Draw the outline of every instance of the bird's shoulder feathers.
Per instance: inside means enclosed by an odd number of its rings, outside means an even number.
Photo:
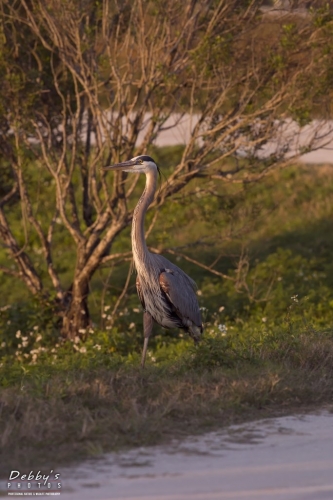
[[[183,272],[179,273],[177,269],[166,268],[160,271],[159,282],[161,289],[169,300],[178,316],[182,319],[185,326],[189,321],[199,327],[203,326],[202,325],[201,315],[196,295],[194,291],[192,283],[189,281],[189,277]]]

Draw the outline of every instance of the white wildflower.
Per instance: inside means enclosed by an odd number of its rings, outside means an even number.
[[[79,350],[79,352],[84,353],[88,352],[87,351],[86,347],[84,346],[82,346]]]
[[[104,311],[107,312],[110,308],[111,306],[110,305],[106,305],[105,307],[104,305]]]
[[[135,327],[135,323],[134,322],[130,323],[129,328],[129,329],[133,329]]]
[[[218,309],[218,313],[219,311],[220,313],[224,311],[225,307],[223,306],[222,306]]]
[[[19,329],[16,333],[16,338],[20,338],[21,336],[21,332]]]
[[[227,331],[227,326],[224,324],[220,324],[219,323],[218,328],[221,333],[226,333]]]

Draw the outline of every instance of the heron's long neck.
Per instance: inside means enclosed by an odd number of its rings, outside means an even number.
[[[141,262],[146,260],[149,256],[149,254],[145,240],[144,221],[146,212],[149,206],[153,202],[157,181],[157,171],[150,171],[146,173],[146,184],[143,193],[134,210],[132,226],[132,248],[134,261],[138,270]]]

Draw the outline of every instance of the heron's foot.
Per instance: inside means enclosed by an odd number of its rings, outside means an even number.
[[[145,361],[147,352],[148,346],[149,337],[145,337],[144,339],[144,343],[142,355],[141,362],[141,368],[143,369],[145,365]]]

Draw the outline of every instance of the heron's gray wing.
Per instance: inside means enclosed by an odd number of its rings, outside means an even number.
[[[139,277],[137,274],[136,281],[136,286],[138,295],[143,308],[145,311],[145,304],[144,299],[140,282]]]
[[[201,328],[202,324],[201,315],[196,295],[191,284],[188,279],[187,275],[182,275],[184,274],[173,270],[165,270],[160,273],[159,280],[160,286],[173,306],[176,313],[183,321],[185,325],[187,320],[189,320],[197,326]]]

